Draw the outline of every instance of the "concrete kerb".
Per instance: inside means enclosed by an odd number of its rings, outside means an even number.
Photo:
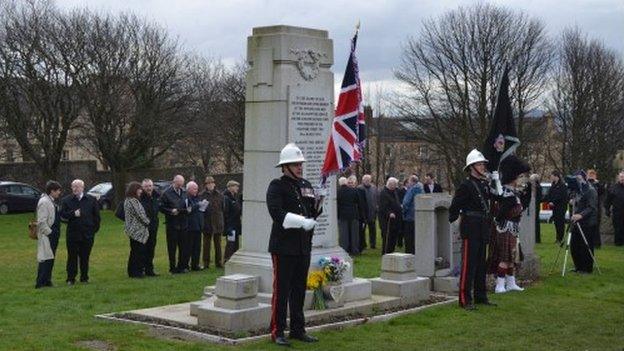
[[[257,341],[270,339],[270,334],[234,339],[172,326],[166,326],[150,322],[138,321],[114,316],[123,312],[118,313],[112,313],[95,315],[95,318],[111,321],[136,324],[145,325],[157,330],[165,330],[186,340],[197,340],[220,344],[237,345]],[[426,309],[458,302],[456,297],[445,295],[439,295],[431,294],[435,296],[445,296],[447,300],[431,304],[369,317],[365,317],[349,320],[319,325],[306,328],[307,332],[320,332],[320,331],[341,329],[346,327],[372,323],[382,322],[405,315],[419,312]]]

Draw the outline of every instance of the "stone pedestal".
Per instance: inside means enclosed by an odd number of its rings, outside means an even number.
[[[255,27],[247,43],[247,60],[249,64],[246,80],[244,166],[244,182],[245,186],[243,208],[241,248],[225,265],[225,274],[245,273],[259,277],[259,292],[266,293],[272,292],[272,259],[267,251],[272,222],[265,201],[267,188],[271,180],[281,176],[280,169],[274,167],[278,163],[280,150],[289,142],[295,142],[301,149],[307,161],[304,165],[304,177],[314,185],[320,184],[320,172],[334,114],[334,78],[330,69],[333,63],[333,43],[327,31],[287,26]],[[330,194],[323,204],[323,214],[319,217],[313,240],[312,269],[321,256],[337,256],[352,263],[348,254],[338,246],[338,240],[335,181],[329,179]],[[351,283],[353,279],[351,270],[345,277],[345,283]],[[353,292],[359,294],[367,288],[363,288]]]
[[[520,223],[519,239],[524,255],[524,259],[516,275],[520,279],[527,279],[534,280],[539,277],[540,267],[539,257],[535,253],[535,225],[536,217],[540,215],[535,210],[535,200],[536,202],[534,187],[533,189],[530,204],[524,211]],[[532,183],[530,183],[532,187],[536,186]]]
[[[191,304],[190,314],[196,316],[198,321],[198,326],[204,326],[228,332],[257,330],[268,326],[271,314],[271,310],[270,305],[258,302],[257,296],[258,290],[258,278],[253,276],[240,274],[218,277],[214,292],[215,298]]]
[[[415,197],[415,260],[415,270],[418,275],[432,279],[433,290],[448,293],[458,293],[458,280],[453,274],[458,262],[453,256],[457,249],[457,238],[448,220],[448,211],[452,198],[449,194],[427,194]]]
[[[415,302],[427,299],[430,293],[430,280],[426,278],[418,277],[414,269],[415,259],[414,255],[399,253],[386,254],[382,258],[382,270],[381,277],[371,279],[373,294],[378,295],[399,297],[410,302]]]

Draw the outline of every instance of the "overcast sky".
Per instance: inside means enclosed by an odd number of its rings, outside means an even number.
[[[467,5],[477,2],[465,0],[388,0],[384,1],[324,0],[306,1],[268,0],[56,0],[62,8],[85,7],[96,10],[111,12],[130,11],[165,26],[173,35],[178,36],[186,48],[203,54],[220,58],[229,64],[244,59],[246,47],[246,37],[251,34],[251,27],[281,24],[309,27],[328,30],[330,37],[334,40],[335,62],[333,69],[338,84],[341,79],[349,50],[349,41],[357,21],[362,20],[358,47],[358,56],[362,80],[373,85],[393,85],[392,69],[398,65],[402,45],[408,36],[417,34],[422,20],[437,15],[461,5]],[[624,0],[494,0],[490,2],[525,11],[544,20],[551,35],[556,36],[564,27],[577,25],[591,37],[600,39],[624,56]]]

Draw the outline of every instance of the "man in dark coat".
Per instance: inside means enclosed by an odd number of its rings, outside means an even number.
[[[188,250],[187,238],[188,218],[188,201],[186,192],[183,188],[185,179],[180,175],[176,175],[171,186],[165,190],[161,196],[161,205],[160,210],[165,214],[166,224],[167,245],[169,262],[169,272],[173,274],[189,272],[185,268],[181,258],[185,257]],[[176,266],[176,251],[177,253],[178,262]]]
[[[89,281],[89,258],[94,242],[94,236],[99,231],[100,223],[99,205],[94,197],[84,193],[84,181],[77,179],[71,183],[72,194],[67,196],[62,200],[61,207],[61,218],[67,221],[66,242],[68,252],[67,265],[67,284],[71,285],[75,284],[78,262],[80,267],[80,281],[85,283]]]
[[[605,188],[602,183],[598,180],[598,176],[596,170],[590,168],[587,172],[587,176],[589,184],[594,187],[597,193],[597,203],[598,201],[597,210],[597,224],[594,232],[592,236],[594,243],[595,248],[601,248],[601,231],[602,205],[605,193]]]
[[[358,188],[366,195],[367,213],[366,217],[367,221],[366,226],[368,227],[369,239],[369,245],[371,249],[376,249],[376,234],[378,210],[379,197],[379,193],[377,187],[372,184],[372,179],[371,175],[367,174],[362,177],[362,184]],[[366,247],[366,243],[362,243],[365,247]]]
[[[402,203],[405,196],[408,190],[418,182],[417,176],[413,175],[408,178],[403,180],[403,186],[397,186],[396,193],[400,204]],[[395,245],[392,247],[397,246],[402,248],[404,243],[404,233],[403,229],[405,225],[403,220],[401,220],[399,226],[398,232],[394,241]]]
[[[224,216],[226,243],[224,258],[224,262],[227,262],[231,257],[239,248],[239,242],[242,229],[242,196],[239,194],[240,184],[233,180],[227,182],[227,190],[223,193],[224,197],[225,207]]]
[[[224,233],[224,197],[216,188],[215,179],[211,176],[207,176],[205,180],[205,191],[201,194],[201,198],[207,200],[209,204],[204,217],[203,240],[203,261],[205,269],[209,267],[211,258],[211,248],[213,242],[214,244],[215,257],[214,261],[217,268],[222,268],[221,238]]]
[[[568,205],[568,191],[566,185],[563,180],[561,174],[557,171],[553,171],[550,176],[551,186],[545,197],[543,197],[542,202],[548,202],[552,210],[552,220],[554,224],[556,232],[556,242],[562,242],[564,237],[565,225],[565,215]]]
[[[572,231],[570,243],[570,250],[573,261],[575,265],[575,272],[583,274],[587,274],[593,272],[593,259],[594,243],[591,236],[594,231],[597,224],[597,192],[587,181],[587,177],[585,172],[581,170],[575,173],[578,185],[573,201],[573,214],[571,217],[572,227]]]
[[[491,195],[490,188],[486,180],[486,165],[488,161],[478,150],[474,149],[467,156],[464,171],[468,172],[468,176],[460,185],[456,191],[449,209],[449,222],[454,222],[460,217],[459,229],[462,242],[462,254],[460,278],[459,305],[468,310],[476,309],[475,304],[494,305],[488,301],[486,290],[486,247],[489,242],[489,237],[493,227],[490,208],[491,202]],[[493,177],[498,180],[497,173]]]
[[[401,201],[398,192],[398,181],[396,178],[390,177],[387,181],[386,185],[380,193],[379,200],[379,218],[382,235],[382,255],[388,253],[394,252],[397,243],[397,239],[402,229],[402,214]]]
[[[190,259],[190,269],[193,271],[198,271],[202,269],[200,265],[202,230],[204,226],[204,213],[208,205],[207,200],[200,198],[198,185],[193,181],[188,182],[186,187],[188,199],[188,230],[189,250],[186,252],[186,256],[182,260],[184,263],[184,268],[188,268],[189,257]]]
[[[321,212],[322,197],[317,198],[311,183],[302,178],[304,156],[300,149],[294,144],[287,144],[280,153],[280,161],[277,166],[282,168],[283,177],[271,181],[267,191],[267,207],[273,222],[270,236],[269,247],[273,262],[273,288],[271,328],[271,337],[276,344],[284,346],[291,345],[283,334],[286,327],[287,307],[290,307],[290,337],[306,342],[317,342],[316,338],[307,334],[304,327],[305,323],[303,308],[311,253],[313,230],[316,224],[315,220]]]
[[[425,175],[424,182],[424,193],[441,193],[444,191],[443,190],[440,184],[436,182],[434,177],[432,173],[428,173]]]
[[[624,246],[624,171],[621,171],[618,175],[618,181],[609,187],[604,205],[607,216],[611,216],[614,229],[614,244],[617,246]]]
[[[357,183],[357,178],[354,174],[348,178],[348,185],[356,190],[358,195],[358,228],[359,236],[358,234],[359,253],[363,252],[366,247],[366,227],[369,220],[368,217],[368,211],[367,196],[365,190],[359,187]]]
[[[358,215],[359,211],[358,202],[358,191],[349,184],[349,180],[343,177],[339,178],[339,187],[337,191],[337,210],[339,237],[339,243],[342,248],[350,254],[354,255],[359,254],[360,250],[359,237],[359,226]]]
[[[160,207],[160,196],[154,188],[152,179],[144,179],[142,182],[142,187],[143,191],[141,195],[140,201],[150,221],[148,228],[149,236],[145,245],[146,249],[145,256],[145,276],[157,276],[154,270],[153,260],[155,255],[155,250],[157,239],[157,235],[159,224],[159,219],[158,215]]]

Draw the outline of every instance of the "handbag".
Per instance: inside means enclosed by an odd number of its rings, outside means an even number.
[[[31,219],[28,225],[28,237],[33,240],[37,240],[38,239],[37,235],[38,227],[36,219]]]

